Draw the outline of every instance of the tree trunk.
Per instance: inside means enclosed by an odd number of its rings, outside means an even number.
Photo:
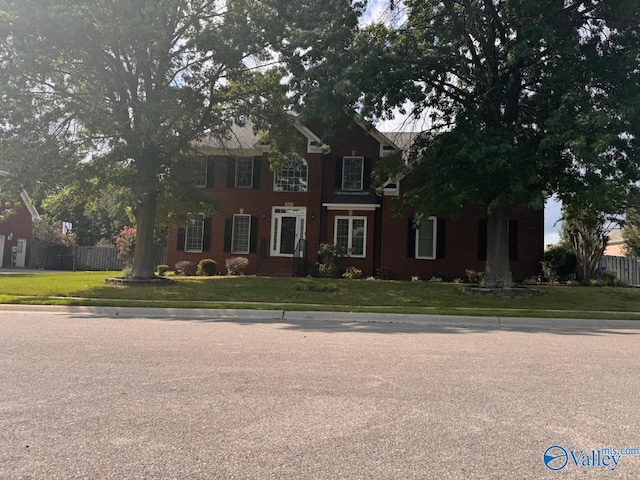
[[[487,216],[487,249],[485,273],[482,282],[482,286],[492,288],[509,288],[513,286],[513,282],[510,269],[509,260],[508,216],[506,209],[501,208],[488,211]]]
[[[150,194],[144,196],[138,205],[135,211],[135,215],[137,226],[136,242],[132,269],[131,278],[136,279],[150,279],[155,277],[155,266],[154,231],[157,201],[157,194]]]

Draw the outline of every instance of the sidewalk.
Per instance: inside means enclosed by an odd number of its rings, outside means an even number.
[[[0,312],[35,312],[62,315],[73,315],[126,318],[225,321],[235,321],[239,320],[281,322],[285,323],[321,321],[347,323],[394,323],[421,326],[439,326],[453,328],[489,328],[551,330],[585,330],[589,331],[612,330],[640,330],[640,320],[631,320],[534,318],[461,316],[412,314],[325,312],[274,310],[222,309],[197,309],[118,307],[62,306],[0,304]]]

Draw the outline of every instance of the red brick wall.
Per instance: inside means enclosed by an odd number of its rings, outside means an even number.
[[[22,238],[27,240],[27,253],[25,266],[29,266],[29,252],[32,242],[32,219],[29,211],[22,201],[17,212],[5,221],[0,224],[0,235],[5,235],[5,242],[2,268],[11,266],[11,247],[16,246],[18,239]],[[13,234],[12,240],[9,240],[9,234]],[[0,205],[0,210],[3,208]]]

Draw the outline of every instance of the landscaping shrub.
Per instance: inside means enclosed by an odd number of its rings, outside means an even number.
[[[344,253],[339,246],[331,244],[321,243],[318,252],[321,258],[321,262],[318,265],[318,272],[320,277],[331,278],[338,278],[344,270]]]
[[[468,283],[474,284],[478,284],[481,282],[484,275],[484,272],[478,272],[472,269],[468,269],[466,270],[465,271],[465,275]]]
[[[390,271],[385,267],[379,267],[378,269],[377,267],[375,274],[375,278],[382,280],[391,280],[393,279]]]
[[[547,281],[554,283],[559,280],[565,280],[569,279],[575,275],[577,264],[577,260],[571,246],[562,244],[558,244],[550,247],[544,252],[544,256],[541,264],[543,273]]]
[[[247,267],[249,262],[246,257],[234,257],[227,259],[225,263],[228,274],[236,276],[239,275],[243,275]]]
[[[607,286],[616,286],[618,283],[617,272],[612,270],[605,270],[602,274],[602,282]]]
[[[125,226],[115,238],[115,242],[118,253],[118,258],[122,259],[125,267],[132,267],[135,249],[137,229]]]
[[[164,276],[169,269],[169,266],[164,264],[160,264],[162,265],[157,265],[156,270],[157,275],[160,276]]]
[[[217,271],[217,263],[212,259],[204,259],[199,262],[197,267],[196,274],[200,276],[212,276],[216,275]]]
[[[193,262],[184,260],[186,261],[180,261],[175,264],[175,269],[176,275],[181,276],[190,276],[194,275],[195,271],[195,267]]]
[[[362,270],[352,266],[348,267],[345,272],[342,276],[347,279],[358,279],[362,277]]]

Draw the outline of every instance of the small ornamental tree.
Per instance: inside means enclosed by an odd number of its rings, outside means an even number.
[[[135,253],[137,229],[132,227],[124,226],[115,239],[116,246],[118,250],[118,258],[122,259],[126,267],[131,267]]]

